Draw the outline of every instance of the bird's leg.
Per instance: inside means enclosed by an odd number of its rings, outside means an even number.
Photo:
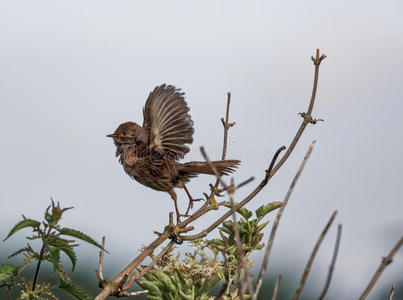
[[[175,206],[176,213],[177,219],[177,223],[179,224],[181,222],[180,219],[181,216],[187,216],[186,214],[184,215],[180,214],[177,206],[177,196],[174,190],[172,189],[169,191],[168,192],[174,202]]]
[[[193,208],[193,202],[195,202],[203,200],[202,198],[194,199],[192,197],[185,185],[183,185],[185,191],[189,198],[189,203],[186,213],[187,216],[188,214],[190,209]]]

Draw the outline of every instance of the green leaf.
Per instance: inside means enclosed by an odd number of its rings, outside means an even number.
[[[264,205],[258,208],[255,212],[257,217],[260,219],[262,218],[270,212],[282,206],[282,202],[276,201],[278,202],[273,202],[266,205]]]
[[[179,290],[179,294],[181,297],[181,299],[186,300],[194,300],[194,296],[193,293],[189,295],[185,294],[183,291]]]
[[[49,244],[45,243],[45,247],[50,256],[53,266],[54,271],[58,270],[59,262],[60,264],[60,250],[55,247],[50,246]]]
[[[59,231],[60,234],[74,237],[84,241],[97,247],[101,249],[102,249],[102,246],[95,241],[94,239],[87,235],[77,230],[68,228],[61,228]],[[108,253],[106,250],[104,251]]]
[[[220,280],[219,276],[218,275],[214,275],[208,279],[205,280],[200,288],[196,294],[196,297],[199,297],[203,295],[203,294],[207,294]]]
[[[231,234],[232,232],[233,231],[229,229],[223,226],[224,227],[219,227],[219,230],[228,234]]]
[[[238,209],[237,212],[241,215],[247,220],[248,219],[252,216],[252,212],[245,208],[246,207],[242,207]]]
[[[258,229],[259,233],[264,227],[265,229],[266,225],[270,222],[268,221],[266,222],[265,222],[259,225],[257,229]]]
[[[7,240],[8,238],[16,232],[22,229],[27,227],[31,227],[35,229],[39,228],[39,227],[41,223],[35,220],[31,219],[24,219],[15,225],[11,230],[7,236],[3,241]]]
[[[87,292],[80,287],[70,282],[64,281],[66,280],[61,279],[59,283],[59,288],[71,295],[80,300],[91,300],[92,298],[87,293]]]
[[[169,290],[169,292],[175,293],[177,289],[173,283],[170,277],[161,270],[157,269],[156,269],[154,273],[154,275],[165,285],[163,286]]]
[[[220,239],[210,239],[212,240],[208,240],[208,244],[209,243],[216,246],[223,246],[223,241]]]
[[[225,221],[224,223],[223,221],[223,226],[228,229],[232,231],[233,227],[232,225],[232,221]]]
[[[62,251],[69,257],[72,263],[72,271],[74,271],[76,265],[77,259],[76,253],[72,247],[68,245],[69,246],[61,247],[60,250]]]
[[[70,259],[72,263],[72,270],[73,272],[76,265],[76,263],[77,259],[76,254],[72,246],[70,246],[69,242],[66,240],[57,237],[53,237],[46,240],[47,241],[45,242],[54,247],[60,251],[63,251]]]
[[[186,282],[183,277],[181,273],[176,269],[175,268],[174,273],[175,283],[177,284],[180,290],[184,289],[186,286]]]
[[[2,281],[14,276],[17,276],[19,267],[9,264],[4,264],[0,265],[0,281]]]
[[[161,292],[158,287],[155,283],[150,281],[145,280],[143,281],[139,281],[138,283],[143,289],[147,289],[150,293],[150,295],[159,297],[163,297],[162,296]]]

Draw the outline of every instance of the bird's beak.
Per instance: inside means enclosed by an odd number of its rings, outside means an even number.
[[[105,136],[108,137],[112,138],[116,137],[116,134],[109,134]]]

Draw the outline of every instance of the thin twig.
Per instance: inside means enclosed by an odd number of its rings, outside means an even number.
[[[235,122],[229,123],[229,111],[231,99],[231,92],[228,92],[227,95],[227,102],[226,113],[225,122],[223,117],[221,120],[224,128],[224,138],[223,143],[222,158],[220,159],[224,160],[226,156],[227,147],[228,129],[236,124]]]
[[[237,190],[253,181],[256,178],[253,176],[248,179],[240,183],[235,186],[235,190]]]
[[[389,265],[392,261],[393,257],[403,244],[403,235],[401,238],[393,248],[390,252],[387,257],[382,258],[382,261],[380,265],[372,278],[370,282],[360,297],[359,300],[365,300],[368,295],[378,279],[388,264]]]
[[[141,278],[146,274],[147,274],[149,270],[151,270],[158,261],[167,253],[171,250],[174,243],[174,241],[171,241],[154,259],[154,260],[139,273],[137,275],[133,274],[132,275],[128,282],[122,289],[123,291],[127,291],[137,280]]]
[[[277,279],[276,280],[274,289],[273,293],[272,300],[276,300],[277,298],[277,297],[279,290],[280,283],[281,279],[281,275],[278,275]]]
[[[307,278],[311,268],[314,259],[325,236],[327,234],[328,230],[332,224],[337,214],[337,210],[335,211],[334,211],[331,217],[322,232],[314,248],[306,266],[302,277],[298,287],[294,296],[292,299],[297,300],[299,297],[305,284]]]
[[[102,281],[104,280],[103,273],[103,260],[104,256],[105,240],[105,236],[103,236],[102,239],[102,249],[100,250],[99,257],[99,271],[95,271],[99,280]]]
[[[326,282],[323,290],[319,298],[319,300],[325,299],[324,298],[325,296],[329,287],[332,277],[333,272],[335,267],[335,263],[336,261],[339,248],[342,231],[342,226],[343,225],[339,224],[337,230],[337,235],[334,250],[333,255]]]
[[[272,177],[280,168],[285,162],[289,156],[292,152],[301,136],[305,128],[309,123],[314,124],[316,123],[316,120],[312,118],[311,114],[312,114],[313,109],[315,101],[318,84],[319,72],[319,68],[322,61],[327,55],[320,55],[319,48],[316,51],[316,58],[311,58],[313,61],[315,66],[314,81],[313,86],[312,93],[307,113],[302,113],[301,115],[304,119],[296,135],[284,155],[280,160],[273,168],[271,172],[269,177]]]
[[[257,299],[260,289],[262,285],[265,272],[268,264],[271,251],[274,239],[279,225],[280,219],[297,182],[311,154],[315,145],[316,141],[313,141],[309,147],[301,164],[291,184],[287,193],[280,209],[276,216],[268,242],[266,248],[264,259],[260,270],[259,275],[256,286],[255,292],[252,298],[253,300]]]
[[[397,286],[395,282],[392,286],[389,298],[389,300],[393,300],[393,299],[395,292]]]
[[[240,257],[241,262],[242,266],[245,270],[245,277],[248,287],[250,295],[252,295],[253,291],[252,278],[249,270],[249,266],[247,264],[243,250],[243,244],[241,240],[235,211],[232,215],[233,222],[232,223],[232,227],[234,232],[236,245],[238,254]],[[242,281],[240,277],[239,282],[238,292],[241,300],[243,300],[243,296],[245,292],[245,288],[242,285]],[[234,189],[229,192],[231,208],[233,208],[234,204],[233,193],[234,195]],[[232,180],[231,185],[233,185],[233,177]]]

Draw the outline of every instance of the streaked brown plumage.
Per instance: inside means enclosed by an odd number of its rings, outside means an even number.
[[[177,206],[175,188],[184,188],[189,198],[189,209],[194,201],[200,200],[192,198],[185,185],[192,178],[196,177],[200,174],[215,174],[206,162],[190,162],[182,164],[176,161],[183,158],[190,148],[185,145],[193,143],[193,121],[188,113],[189,109],[182,93],[173,86],[164,84],[157,87],[150,93],[143,110],[143,127],[131,122],[120,124],[113,134],[107,136],[113,138],[116,146],[116,155],[128,175],[140,183],[155,190],[168,192],[174,201],[178,223],[180,215]],[[235,160],[212,161],[220,175],[226,175],[233,172],[241,161]]]

